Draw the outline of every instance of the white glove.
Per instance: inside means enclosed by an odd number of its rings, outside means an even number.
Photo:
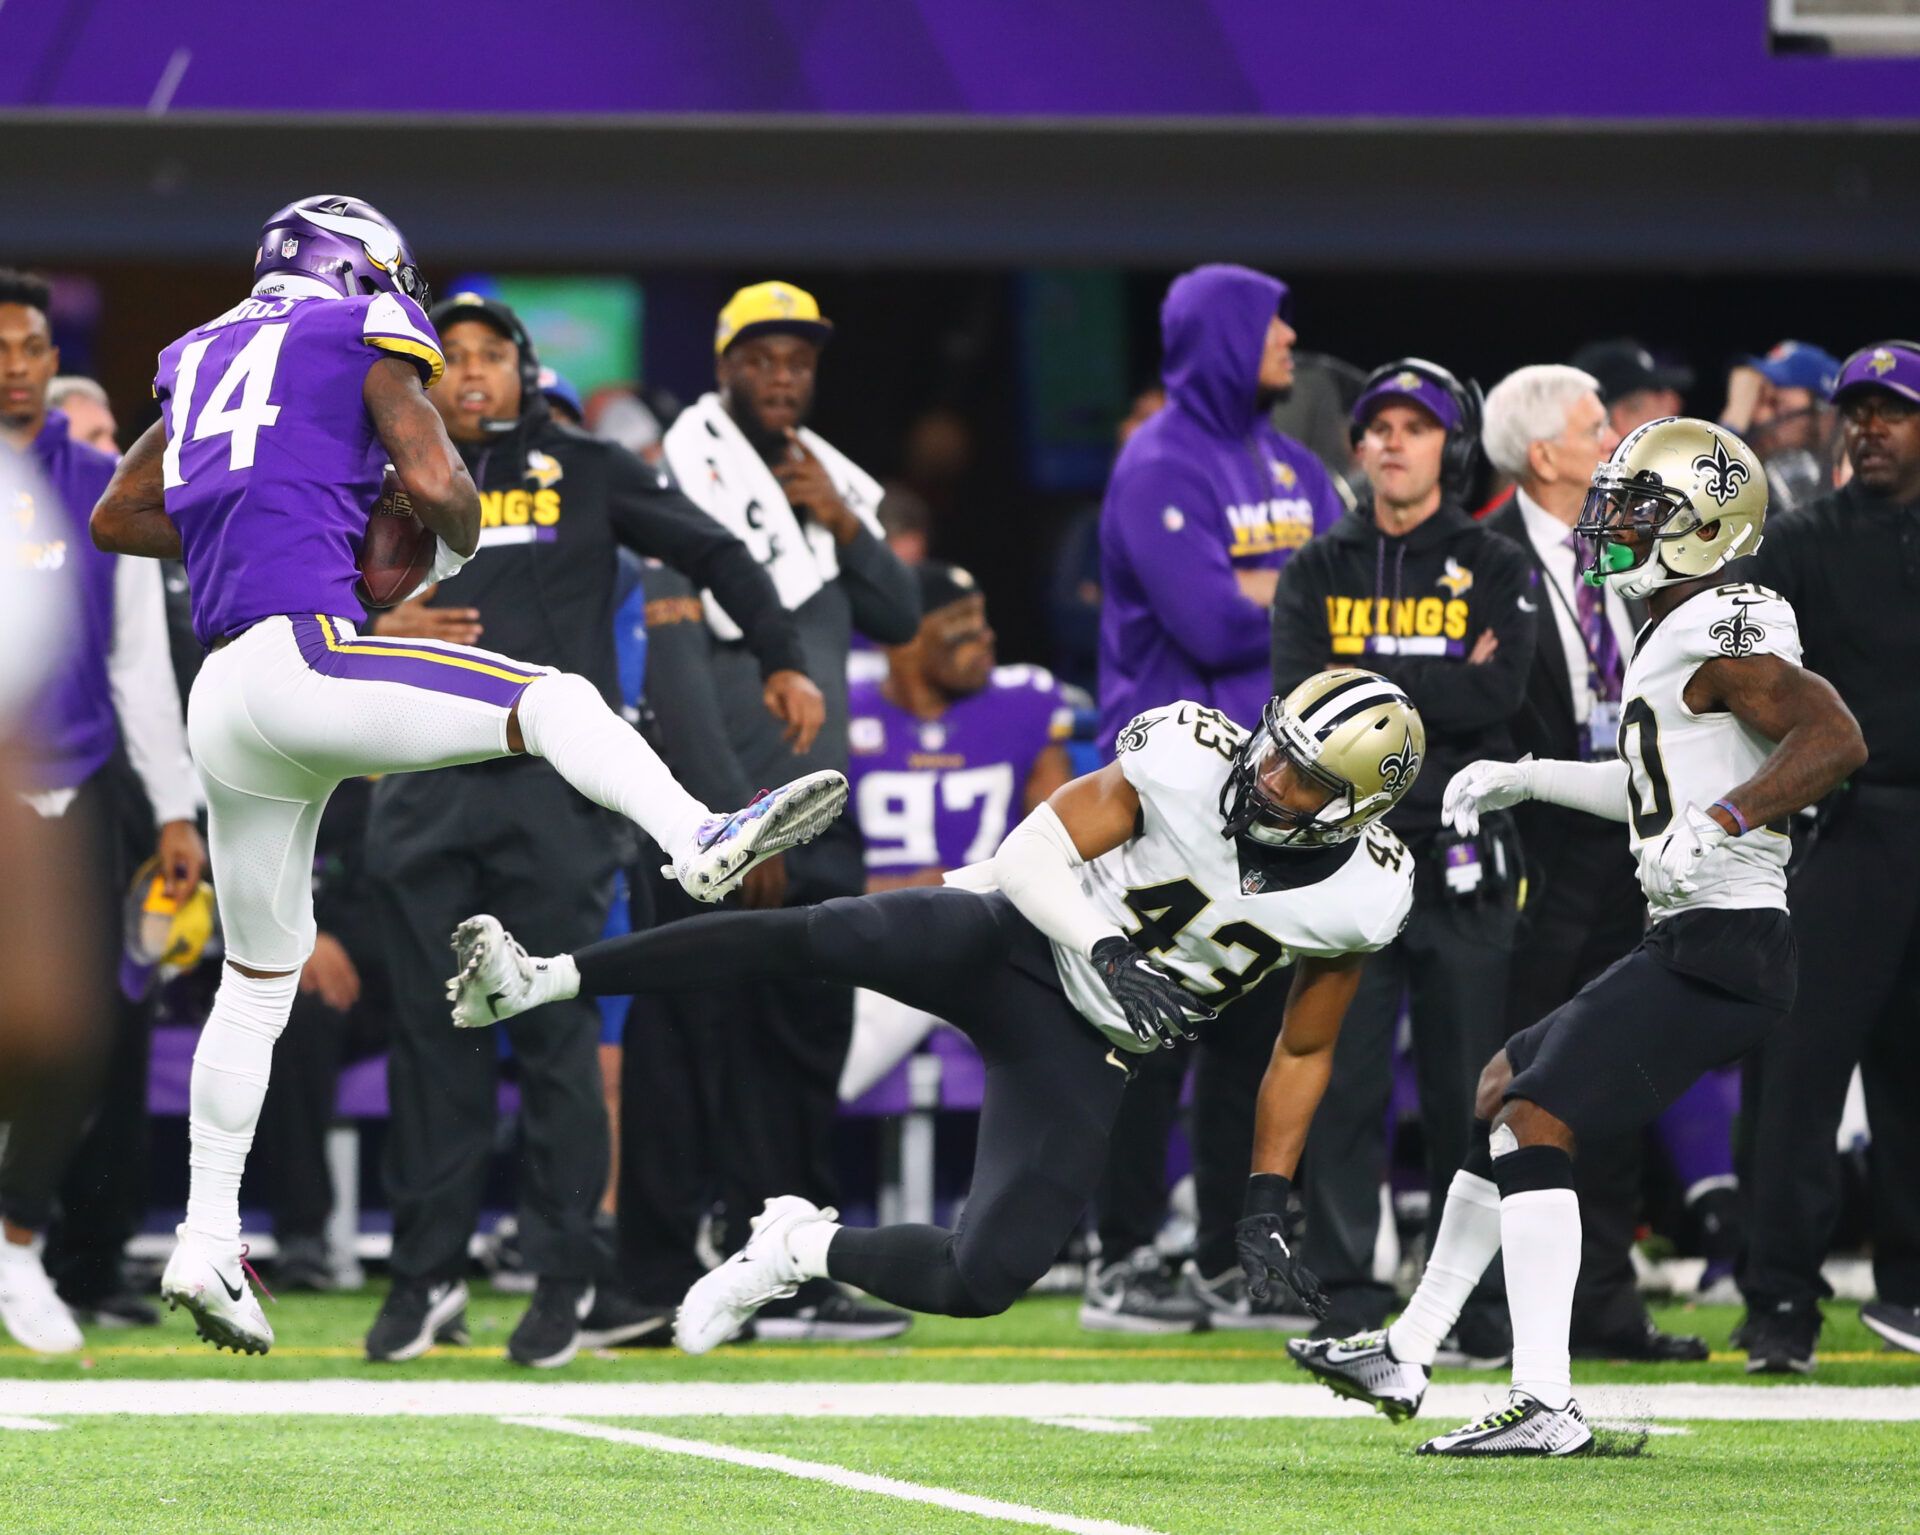
[[[1639,858],[1639,880],[1650,905],[1670,905],[1677,897],[1693,893],[1697,888],[1693,877],[1706,856],[1729,839],[1729,834],[1714,819],[1690,802],[1662,836],[1644,845]]]
[[[1503,810],[1530,798],[1530,758],[1517,763],[1482,760],[1474,762],[1453,775],[1443,792],[1442,817],[1462,838],[1477,834],[1482,813]]]
[[[457,554],[440,536],[436,535],[436,550],[434,559],[426,578],[402,601],[411,601],[429,588],[459,572],[473,556]]]

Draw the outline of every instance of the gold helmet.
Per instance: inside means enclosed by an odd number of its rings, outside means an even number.
[[[1352,667],[1322,671],[1266,705],[1260,727],[1245,741],[1222,788],[1221,806],[1227,837],[1247,836],[1271,844],[1308,848],[1330,846],[1351,840],[1400,801],[1419,771],[1425,752],[1425,730],[1419,714],[1401,688],[1375,673]],[[1280,802],[1273,790],[1284,768],[1291,766],[1295,777],[1325,789],[1331,798],[1313,813]]]
[[[1737,557],[1760,549],[1768,497],[1767,477],[1753,452],[1733,433],[1702,420],[1672,416],[1643,425],[1621,441],[1608,461],[1597,467],[1575,533],[1592,541],[1594,554],[1584,576],[1590,585],[1610,585],[1624,597],[1642,598],[1659,587],[1712,574]],[[1623,542],[1621,534],[1638,535]]]

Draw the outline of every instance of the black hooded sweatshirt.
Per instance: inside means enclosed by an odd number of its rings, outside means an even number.
[[[1539,599],[1530,562],[1519,548],[1447,501],[1434,515],[1402,537],[1381,533],[1366,502],[1325,533],[1306,542],[1281,572],[1273,606],[1273,683],[1282,696],[1307,677],[1327,667],[1353,666],[1375,671],[1400,686],[1421,712],[1428,750],[1413,787],[1385,821],[1409,844],[1423,844],[1439,832],[1442,792],[1453,773],[1478,758],[1512,760],[1514,750],[1508,722],[1521,705],[1534,650]],[[1468,660],[1477,639],[1490,628],[1499,642],[1492,659],[1475,665]]]

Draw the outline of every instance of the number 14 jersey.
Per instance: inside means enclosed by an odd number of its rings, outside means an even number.
[[[360,549],[387,459],[363,401],[367,370],[384,354],[410,360],[429,386],[443,370],[439,340],[423,311],[406,296],[384,293],[354,298],[293,297],[263,291],[175,341],[160,354],[154,386],[165,424],[164,493],[166,513],[180,531],[191,591],[194,632],[204,646],[276,614],[329,614],[357,620],[363,611],[353,592]]]
[[[1727,711],[1694,714],[1683,701],[1687,685],[1701,665],[1718,658],[1773,654],[1798,667],[1803,659],[1796,615],[1784,597],[1756,584],[1730,584],[1697,593],[1641,631],[1623,680],[1619,751],[1628,768],[1629,826],[1633,855],[1665,834],[1690,803],[1703,811],[1752,776],[1777,745]],[[1649,909],[1654,922],[1689,908],[1786,908],[1786,867],[1791,845],[1786,825],[1753,828],[1745,837],[1731,838],[1708,855],[1692,878],[1696,891]]]
[[[1329,849],[1291,850],[1223,836],[1222,789],[1247,732],[1215,710],[1187,701],[1142,713],[1120,732],[1116,744],[1120,769],[1141,800],[1140,833],[1081,869],[1083,891],[1097,908],[1212,1008],[1225,1007],[1297,955],[1332,957],[1381,949],[1399,934],[1412,907],[1413,857],[1395,835],[1377,823],[1353,841]],[[1086,957],[1055,943],[1054,956],[1064,989],[1077,1010],[1124,1050],[1144,1051]]]

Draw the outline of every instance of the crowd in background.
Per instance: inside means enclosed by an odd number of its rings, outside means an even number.
[[[1466,1148],[1475,1074],[1491,1052],[1635,946],[1645,913],[1620,828],[1538,805],[1492,816],[1468,839],[1441,825],[1440,790],[1475,757],[1611,757],[1640,613],[1584,581],[1573,531],[1593,469],[1633,430],[1703,399],[1691,370],[1623,338],[1520,366],[1487,391],[1420,357],[1363,368],[1301,347],[1287,285],[1239,267],[1200,267],[1167,291],[1160,376],[1132,399],[1105,497],[1065,524],[1044,596],[1050,667],[1000,665],[990,611],[1026,594],[988,592],[944,554],[955,539],[965,419],[930,412],[884,484],[806,426],[833,329],[810,293],[780,281],[744,287],[716,318],[713,376],[691,402],[641,384],[579,395],[504,303],[461,293],[434,308],[448,368],[431,394],[483,497],[481,552],[458,581],[370,617],[375,634],[481,644],[589,676],[701,800],[724,805],[813,767],[848,772],[853,804],[833,834],[755,869],[739,900],[758,909],[924,882],[981,857],[1052,789],[1109,758],[1113,736],[1138,711],[1191,697],[1251,728],[1268,698],[1332,663],[1382,671],[1421,709],[1430,749],[1420,780],[1388,821],[1419,862],[1413,920],[1368,966],[1303,1163],[1307,1256],[1333,1300],[1328,1336],[1378,1327],[1399,1303],[1401,1235],[1417,1244]],[[492,910],[536,953],[572,951],[606,931],[682,921],[694,908],[626,825],[567,794],[544,761],[524,759],[344,786],[326,812],[314,875],[321,932],[273,1078],[246,1203],[269,1214],[282,1287],[328,1289],[357,1282],[325,1153],[343,1067],[385,1053],[391,1289],[368,1317],[368,1357],[396,1363],[463,1336],[471,1252],[532,1289],[514,1357],[562,1363],[576,1346],[663,1345],[677,1299],[776,1191],[844,1205],[836,1113],[941,1039],[939,1019],[807,978],[529,1013],[501,1033],[455,1034],[444,1017],[445,934],[472,911]],[[1808,657],[1862,718],[1874,762],[1797,834],[1793,900],[1804,953],[1800,1009],[1775,1049],[1690,1091],[1643,1141],[1581,1149],[1584,1245],[1575,1348],[1647,1361],[1704,1358],[1701,1340],[1657,1330],[1636,1281],[1635,1244],[1650,1223],[1703,1265],[1699,1294],[1747,1300],[1753,1359],[1810,1359],[1834,1236],[1870,1235],[1880,1302],[1920,1314],[1920,856],[1889,856],[1920,806],[1920,745],[1885,695],[1920,651],[1920,348],[1891,341],[1848,358],[1785,339],[1731,369],[1718,419],[1755,448],[1770,487],[1768,544],[1748,571],[1798,602]],[[118,449],[112,402],[89,380],[58,375],[43,283],[0,273],[0,436],[37,462],[53,493],[20,515],[82,572],[86,623],[43,718],[68,748],[32,791],[36,813],[86,827],[93,1065],[64,1092],[14,1115],[0,1159],[0,1321],[29,1348],[78,1348],[74,1317],[140,1327],[160,1320],[125,1254],[149,1216],[149,1041],[156,1008],[190,1022],[218,947],[179,709],[196,665],[180,571],[92,555],[84,524]],[[1248,1297],[1231,1249],[1261,1067],[1274,1041],[1227,1019],[1191,1052],[1152,1054],[1129,1086],[1084,1248],[1083,1324],[1094,1329],[1306,1328],[1311,1320]],[[761,1337],[887,1338],[911,1320],[821,1279],[759,1314]],[[772,577],[804,651],[783,655],[724,592],[740,547]],[[1449,1358],[1494,1362],[1511,1350],[1497,1264],[1461,1317]],[[799,670],[825,692],[826,725],[805,739],[778,725],[766,694]],[[478,1232],[508,1144],[515,1214]],[[670,481],[709,519],[693,527],[656,503]],[[1174,1197],[1168,1167],[1184,1121],[1193,1179]],[[506,1076],[519,1093],[505,1140],[497,1091]]]

